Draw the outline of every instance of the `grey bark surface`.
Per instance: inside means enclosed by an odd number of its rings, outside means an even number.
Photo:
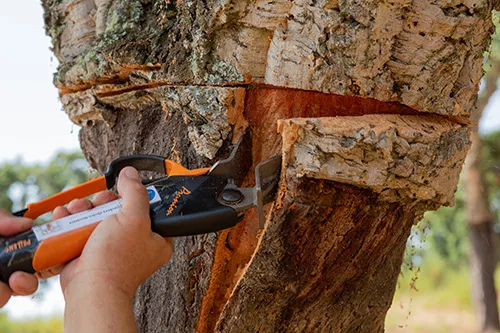
[[[56,55],[62,64],[54,81],[63,93],[93,89],[100,84],[133,87],[146,84],[185,85],[225,85],[261,83],[285,87],[375,98],[382,101],[400,102],[420,111],[450,115],[470,116],[482,72],[481,63],[488,39],[492,31],[491,17],[492,2],[485,0],[435,2],[420,0],[413,4],[407,0],[391,1],[295,1],[235,0],[222,2],[212,1],[178,1],[128,0],[124,1],[64,0],[45,0],[47,31],[53,38]],[[100,110],[90,106],[87,110],[91,119]]]
[[[226,154],[243,129],[249,127],[254,138],[253,164],[282,151],[285,160],[278,200],[273,207],[266,207],[267,219],[266,230],[258,231],[255,212],[249,211],[238,227],[214,234],[174,239],[174,259],[140,287],[134,306],[140,332],[202,332],[351,331],[367,332],[382,331],[385,314],[392,300],[405,242],[411,226],[426,210],[450,203],[468,145],[469,118],[482,74],[481,63],[492,30],[491,11],[493,4],[490,0],[444,1],[332,1],[204,0],[182,1],[146,0],[43,0],[46,28],[60,63],[54,82],[59,89],[63,106],[70,119],[83,127],[80,133],[81,146],[92,167],[102,172],[113,158],[134,153],[151,153],[164,156],[191,168],[209,165]],[[307,124],[291,119],[299,117],[310,119]]]

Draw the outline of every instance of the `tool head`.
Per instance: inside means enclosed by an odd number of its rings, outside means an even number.
[[[240,187],[251,167],[252,163],[252,142],[249,129],[241,137],[230,155],[227,159],[217,162],[208,173],[209,176],[214,176],[223,177],[230,180],[225,191],[229,191],[237,189],[243,196],[243,200],[230,204],[236,211],[243,212],[254,205],[258,210],[259,227],[262,229],[265,223],[264,219],[263,206],[268,203],[274,200],[277,191],[281,168],[281,155],[277,155],[269,159],[258,164],[255,169],[255,179],[256,183],[255,187],[242,189]],[[223,198],[222,202],[228,203]]]
[[[256,196],[256,200],[255,204],[258,210],[259,228],[263,230],[265,221],[264,219],[263,206],[269,202],[274,201],[278,187],[280,176],[282,160],[282,155],[275,155],[275,156],[258,164],[255,170],[255,179],[256,183],[255,188]]]
[[[252,162],[252,143],[250,130],[249,132],[248,128],[238,141],[231,154],[228,158],[215,163],[208,173],[209,176],[221,177],[233,180],[235,185],[240,186],[251,168]]]

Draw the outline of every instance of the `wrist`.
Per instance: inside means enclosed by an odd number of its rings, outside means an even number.
[[[132,302],[135,294],[135,290],[131,290],[125,286],[123,286],[116,282],[101,275],[88,273],[84,273],[76,276],[68,282],[63,290],[63,294],[66,302],[83,297],[88,298],[93,298],[111,297]]]
[[[82,333],[93,332],[97,333],[110,332],[118,332],[129,333],[136,332],[136,327],[133,312],[133,295],[122,288],[112,283],[108,283],[101,278],[97,278],[88,276],[79,276],[71,280],[67,285],[64,291],[64,296],[66,301],[64,317],[64,331],[68,333]]]

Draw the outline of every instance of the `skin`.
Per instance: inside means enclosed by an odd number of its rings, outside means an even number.
[[[9,279],[9,284],[7,284],[0,282],[0,308],[6,304],[12,295],[29,295],[35,292],[38,287],[38,279],[31,274],[20,272],[14,272]],[[6,237],[14,235],[32,228],[32,220],[26,218],[16,217],[13,216],[5,210],[0,209],[0,236]]]
[[[148,195],[135,168],[127,167],[122,170],[118,182],[118,191],[123,200],[122,208],[118,214],[108,217],[99,224],[87,242],[81,256],[63,267],[57,267],[45,272],[40,273],[38,277],[47,277],[60,272],[60,281],[66,304],[64,318],[66,332],[137,332],[132,309],[132,301],[138,287],[151,275],[168,261],[172,255],[172,241],[152,232],[150,224]],[[35,291],[38,284],[37,278],[32,275],[16,271],[9,280],[9,285],[0,286],[0,304],[4,305],[12,294],[26,295]],[[97,194],[93,201],[80,199],[72,201],[67,207],[59,207],[54,210],[53,218],[56,219],[101,205],[117,198],[114,193],[108,191]],[[4,212],[0,212],[0,234],[8,236],[30,228],[32,221],[15,218]]]

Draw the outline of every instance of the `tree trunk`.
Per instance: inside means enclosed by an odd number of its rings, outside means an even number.
[[[478,321],[478,327],[480,331],[500,331],[500,325],[494,276],[496,266],[495,245],[493,231],[494,216],[490,208],[488,197],[488,187],[483,177],[482,162],[482,140],[476,127],[471,134],[472,144],[465,163],[465,192],[466,198],[465,203],[471,249],[469,254],[471,281],[471,294]],[[497,89],[497,82],[500,72],[500,62],[495,60],[485,78],[485,89],[478,100],[477,107],[471,118],[474,122],[478,122],[490,98]]]
[[[175,253],[172,261],[141,286],[134,305],[139,327],[142,332],[370,332],[383,331],[385,315],[391,303],[407,237],[413,224],[421,218],[424,211],[452,203],[458,177],[469,143],[470,115],[482,73],[482,54],[490,42],[492,2],[475,0],[454,3],[419,1],[341,1],[195,0],[191,1],[115,0],[44,0],[46,28],[53,41],[55,53],[61,63],[55,78],[65,110],[74,122],[83,126],[80,135],[82,148],[91,165],[101,172],[114,157],[134,153],[151,153],[165,156],[191,168],[211,165],[215,160],[227,156],[230,146],[248,126],[253,134],[253,165],[276,153],[283,153],[282,179],[276,203],[266,208],[267,218],[265,230],[259,231],[255,211],[251,210],[237,227],[217,233],[174,239]],[[250,172],[246,183],[253,184]]]

